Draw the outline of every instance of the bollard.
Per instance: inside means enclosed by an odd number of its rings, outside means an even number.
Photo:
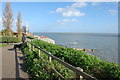
[[[48,59],[50,63],[51,61],[51,57],[48,56]],[[51,54],[50,51],[49,54]]]
[[[83,76],[81,76],[81,75],[76,73],[76,80],[83,80]],[[77,69],[83,72],[83,71],[84,70],[79,67],[77,67]]]

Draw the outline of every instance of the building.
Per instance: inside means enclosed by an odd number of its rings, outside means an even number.
[[[29,33],[29,31],[28,27],[24,26],[22,28],[22,32],[27,33]]]
[[[25,23],[25,26],[22,26],[22,31],[25,33],[29,33],[28,23]]]
[[[40,38],[38,38],[49,43],[55,44],[55,41],[54,40],[49,38],[45,36],[40,36]]]
[[[55,40],[49,38],[45,36],[40,36],[34,35],[34,38],[41,39],[39,40],[45,41],[49,43],[55,44]]]

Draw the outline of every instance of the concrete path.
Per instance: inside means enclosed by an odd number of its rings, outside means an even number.
[[[2,78],[16,78],[16,64],[15,55],[15,51],[13,50],[8,50],[14,47],[12,46],[14,45],[9,45],[11,46],[2,47]]]
[[[0,80],[2,79],[2,47],[0,47]]]
[[[27,77],[27,80],[28,80],[29,77],[27,73],[26,72],[26,67],[24,57],[22,53],[18,48],[16,51],[16,52],[15,54],[15,50],[10,50],[12,49],[14,45],[9,45],[11,46],[2,47],[2,77],[3,79],[8,78],[13,78],[11,79],[15,78],[13,79],[17,78],[26,79]],[[0,67],[1,69],[1,65]]]

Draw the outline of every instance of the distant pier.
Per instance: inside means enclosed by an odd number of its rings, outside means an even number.
[[[96,51],[96,49],[89,49],[77,48],[72,48],[76,50],[88,51]]]

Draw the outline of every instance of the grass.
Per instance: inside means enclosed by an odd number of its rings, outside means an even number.
[[[11,44],[0,44],[0,48],[1,47],[9,46]]]

